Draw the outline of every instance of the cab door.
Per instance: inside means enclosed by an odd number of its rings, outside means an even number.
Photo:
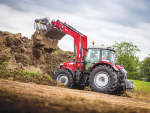
[[[100,49],[91,48],[87,50],[89,51],[86,53],[85,61],[84,70],[85,72],[89,72],[90,68],[96,63],[100,61]]]

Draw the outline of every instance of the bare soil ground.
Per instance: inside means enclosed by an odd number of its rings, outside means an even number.
[[[150,111],[150,101],[146,100],[135,99],[126,97],[123,97],[105,94],[95,92],[79,90],[70,89],[66,88],[62,88],[54,86],[39,85],[34,83],[24,83],[0,79],[0,112],[5,113],[12,113],[10,112],[17,113],[34,113],[61,112],[69,113],[72,112],[88,112],[86,113],[93,112],[102,112],[117,113],[115,112],[121,113],[119,112],[128,113],[126,112],[135,113],[149,113]]]

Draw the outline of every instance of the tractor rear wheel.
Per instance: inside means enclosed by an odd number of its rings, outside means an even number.
[[[69,87],[70,87],[70,86],[72,83],[72,77],[71,73],[67,70],[66,69],[62,69],[58,71],[57,71],[53,77],[54,80],[60,82],[60,83],[65,85]]]
[[[109,67],[105,66],[98,66],[100,67],[96,67],[91,73],[89,77],[89,85],[91,88],[91,90],[98,92],[106,93],[110,93],[109,94],[113,92],[117,86],[118,80],[117,76],[113,70]]]

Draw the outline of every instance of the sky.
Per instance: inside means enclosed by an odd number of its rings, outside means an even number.
[[[140,50],[140,52],[136,54],[141,61],[150,54],[150,0],[0,0],[0,30],[4,31],[8,31],[14,33],[22,33],[22,36],[27,36],[25,37],[31,38],[31,36],[34,32],[34,20],[37,19],[48,17],[50,18],[50,21],[55,20],[60,20],[70,25],[88,37],[88,45],[91,45],[94,40],[96,45],[100,45],[104,44],[105,46],[109,46],[114,45],[115,41],[120,42],[124,41],[127,42],[131,42],[135,45],[137,45]],[[73,38],[67,34],[63,39],[59,41],[59,47],[66,51],[73,51]]]

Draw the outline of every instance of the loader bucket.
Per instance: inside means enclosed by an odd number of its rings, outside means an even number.
[[[57,48],[57,44],[59,39],[60,41],[66,34],[66,33],[56,27],[51,23],[50,23],[48,18],[43,18],[45,19],[36,19],[35,22],[34,26],[38,35],[37,34],[36,38],[34,39],[36,43],[37,41],[35,40],[39,40],[38,41],[38,45],[44,46],[44,48],[58,49]]]
[[[42,46],[46,46],[44,48],[58,49],[57,48],[57,46],[58,42],[59,41],[55,40],[41,36],[42,35],[37,35],[35,39],[34,40],[34,44],[37,45]]]
[[[57,28],[52,26],[51,28],[48,28],[44,36],[51,39],[61,40],[66,34],[66,33],[61,30]]]

